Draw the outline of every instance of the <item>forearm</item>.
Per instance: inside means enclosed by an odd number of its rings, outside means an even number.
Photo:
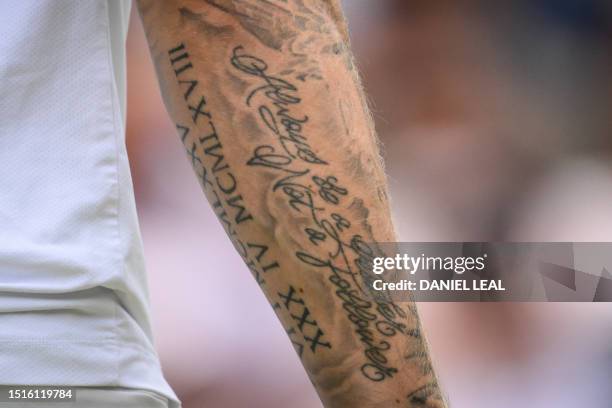
[[[443,407],[413,305],[404,309],[389,300],[373,300],[365,284],[368,260],[380,252],[375,243],[395,240],[389,212],[384,174],[378,155],[375,135],[351,60],[345,26],[338,3],[321,0],[213,0],[175,1],[141,0],[139,4],[166,105],[204,191],[231,240],[260,285],[285,328],[324,403],[329,407],[390,407]]]

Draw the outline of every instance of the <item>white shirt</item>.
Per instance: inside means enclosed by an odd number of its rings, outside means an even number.
[[[176,405],[176,397],[163,378],[152,340],[148,311],[149,307],[141,242],[124,138],[125,122],[125,43],[130,7],[129,0],[1,0],[0,9],[0,384],[49,384],[83,386],[110,386],[151,390],[166,396]]]

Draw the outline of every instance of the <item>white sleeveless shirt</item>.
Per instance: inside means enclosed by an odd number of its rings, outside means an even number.
[[[0,384],[35,384],[124,387],[150,390],[164,395],[176,406],[176,397],[163,378],[152,341],[143,257],[130,173],[124,140],[125,120],[125,43],[130,7],[129,0],[1,0],[0,5]]]

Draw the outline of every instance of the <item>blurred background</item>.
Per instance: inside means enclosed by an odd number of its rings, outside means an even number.
[[[515,0],[511,2],[467,0],[345,0],[354,50],[383,144],[390,181],[394,215],[402,241],[612,241],[612,3],[605,0]],[[166,375],[187,408],[279,407],[316,408],[322,407],[278,321],[208,207],[161,101],[138,16],[133,15],[128,44],[128,143],[147,259],[157,343]],[[612,408],[612,307],[604,304],[438,304],[419,304],[441,381],[453,408],[575,407]]]

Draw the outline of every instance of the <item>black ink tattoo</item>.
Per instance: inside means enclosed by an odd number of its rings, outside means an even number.
[[[273,307],[277,310],[282,307],[288,312],[294,323],[287,331],[298,353],[302,358],[304,346],[313,353],[316,353],[319,348],[332,349],[331,343],[325,339],[325,335],[323,331],[319,326],[316,320],[314,320],[309,309],[300,294],[303,290],[297,290],[290,285],[286,293],[278,293],[280,300]],[[299,331],[303,341],[295,340],[295,336]]]
[[[221,141],[205,96],[198,93],[200,86],[199,81],[187,74],[194,68],[185,44],[181,43],[168,51],[169,62],[175,74],[178,86],[184,91],[183,96],[192,121],[191,125],[177,124],[177,130],[186,149],[187,154],[204,190],[212,196],[212,208],[239,253],[259,284],[265,284],[263,274],[280,267],[278,262],[269,258],[267,245],[255,242],[245,242],[238,237],[237,230],[240,226],[254,220],[252,213],[247,209],[242,195],[239,191],[238,181],[225,157]],[[199,131],[204,130],[202,136],[196,137],[190,126],[197,126]]]
[[[258,107],[259,116],[262,122],[277,138],[285,154],[291,159],[298,158],[307,163],[314,164],[328,164],[317,156],[308,143],[308,139],[304,132],[304,127],[310,119],[306,116],[296,117],[291,114],[292,106],[300,105],[301,99],[297,93],[299,89],[293,84],[277,76],[268,75],[268,64],[261,59],[244,53],[243,47],[239,46],[234,49],[231,61],[232,66],[241,72],[254,77],[261,81],[254,89],[250,91],[246,99],[247,106],[251,107],[255,103],[254,99],[261,95],[262,100]]]
[[[272,193],[281,193],[292,210],[309,217],[310,223],[304,230],[305,237],[321,254],[323,242],[328,252],[326,257],[316,256],[304,249],[295,253],[299,261],[311,267],[325,271],[346,314],[364,348],[365,361],[360,370],[367,379],[377,382],[393,377],[398,371],[387,356],[391,347],[390,338],[400,334],[421,342],[419,328],[408,327],[404,322],[407,316],[401,308],[383,296],[373,300],[364,287],[372,279],[369,267],[380,250],[363,241],[362,236],[352,232],[352,222],[340,213],[341,201],[351,193],[343,186],[337,176],[321,173],[329,163],[317,154],[309,143],[306,130],[309,120],[307,116],[297,117],[290,112],[303,102],[296,84],[271,73],[269,66],[262,58],[249,54],[240,46],[234,49],[230,62],[235,69],[254,82],[244,99],[246,107],[254,109],[260,121],[269,132],[274,144],[262,144],[256,147],[247,165],[264,168],[278,177],[272,186]],[[308,322],[308,314],[302,316],[301,327]],[[329,207],[339,207],[336,211],[331,212]]]

